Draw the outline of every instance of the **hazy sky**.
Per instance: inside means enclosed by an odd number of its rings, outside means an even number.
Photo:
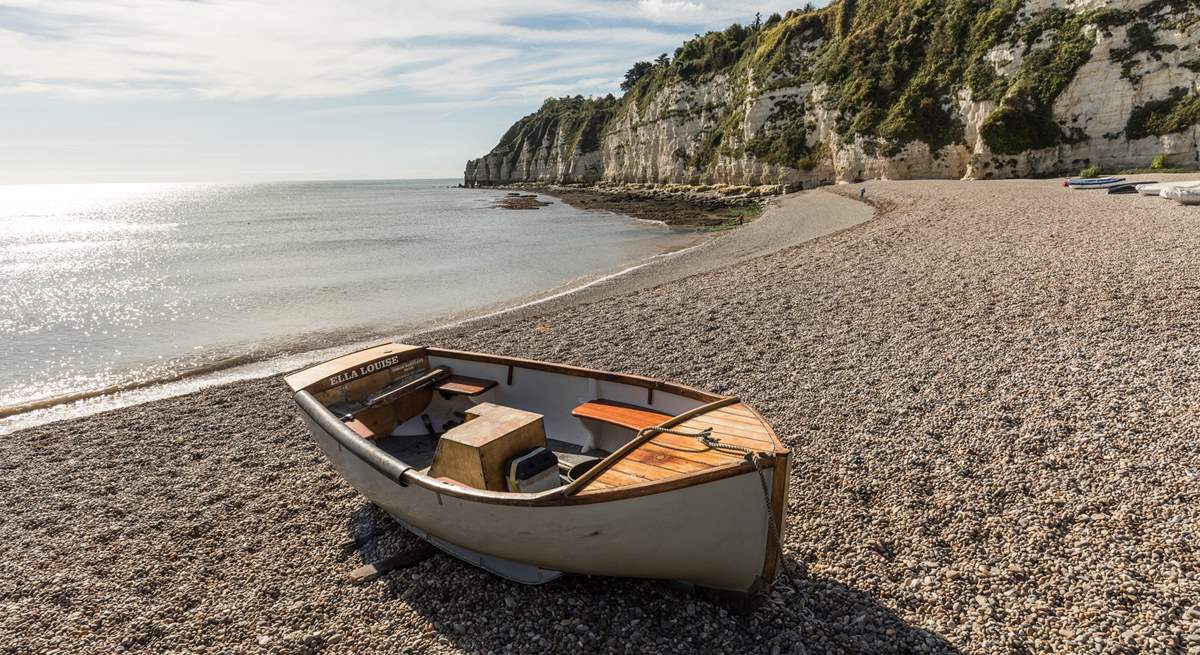
[[[537,108],[547,95],[616,93],[621,76],[633,61],[672,51],[691,35],[796,6],[797,2],[764,2],[757,6],[737,1],[648,0],[547,2],[539,0],[350,1],[346,0],[166,1],[136,0],[0,0],[0,183],[460,177],[465,160],[487,152],[512,122]]]

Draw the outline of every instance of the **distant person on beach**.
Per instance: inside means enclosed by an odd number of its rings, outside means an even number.
[[[865,187],[861,187],[859,193],[859,197],[860,201],[866,200],[865,199],[865,191],[866,193]]]

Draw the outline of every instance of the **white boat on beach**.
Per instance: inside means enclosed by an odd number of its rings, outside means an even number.
[[[1168,184],[1167,183],[1153,182],[1148,183],[1142,183],[1135,186],[1136,191],[1141,195],[1148,196],[1158,196],[1161,192]]]
[[[1124,181],[1125,177],[1098,177],[1094,178],[1071,178],[1066,181],[1069,188],[1076,189],[1106,189]]]
[[[512,580],[532,584],[548,582],[564,572],[678,580],[742,601],[769,586],[778,568],[790,453],[759,413],[739,399],[648,378],[494,355],[385,343],[286,376],[301,414],[330,463],[355,488],[414,533],[453,556]]]
[[[1185,205],[1200,205],[1200,182],[1192,186],[1179,186],[1172,188],[1163,190],[1161,193],[1162,197],[1174,200],[1179,203]]]
[[[1162,182],[1138,184],[1135,188],[1140,195],[1166,197],[1165,192],[1172,189],[1181,188],[1191,188],[1200,187],[1200,181],[1182,181],[1178,182]]]
[[[1200,189],[1200,181],[1188,181],[1168,184],[1158,193],[1161,197],[1174,199],[1176,192],[1195,190]]]

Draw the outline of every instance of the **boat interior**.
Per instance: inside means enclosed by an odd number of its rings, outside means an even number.
[[[649,379],[518,359],[397,344],[383,344],[287,376],[293,391],[306,391],[353,432],[417,472],[448,484],[504,493],[535,493],[568,486],[572,493],[589,493],[674,480],[717,468],[745,465],[747,450],[770,456],[787,452],[760,415],[737,399]],[[674,433],[644,430],[653,426],[668,426]]]

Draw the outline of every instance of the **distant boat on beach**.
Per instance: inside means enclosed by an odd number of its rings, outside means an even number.
[[[1189,186],[1176,186],[1171,188],[1165,189],[1161,192],[1162,197],[1174,200],[1179,203],[1185,205],[1200,205],[1200,181]]]
[[[1125,177],[1098,177],[1096,178],[1069,178],[1067,181],[1067,187],[1074,189],[1105,189],[1111,187],[1124,181]]]
[[[1120,195],[1129,194],[1138,194],[1137,187],[1140,186],[1136,183],[1121,183],[1108,188],[1107,193]]]
[[[1184,188],[1200,187],[1200,181],[1180,181],[1178,182],[1147,182],[1137,184],[1135,188],[1139,194],[1149,196],[1157,196],[1166,197],[1165,192],[1173,189]]]
[[[1167,185],[1166,183],[1153,182],[1137,183],[1134,187],[1138,194],[1146,196],[1158,196],[1160,193]]]
[[[386,343],[353,353],[286,376],[301,414],[328,460],[351,485],[421,538],[457,558],[519,583],[540,584],[557,578],[562,572],[684,581],[740,603],[769,586],[778,569],[790,453],[759,413],[736,398],[642,377],[501,356]]]

